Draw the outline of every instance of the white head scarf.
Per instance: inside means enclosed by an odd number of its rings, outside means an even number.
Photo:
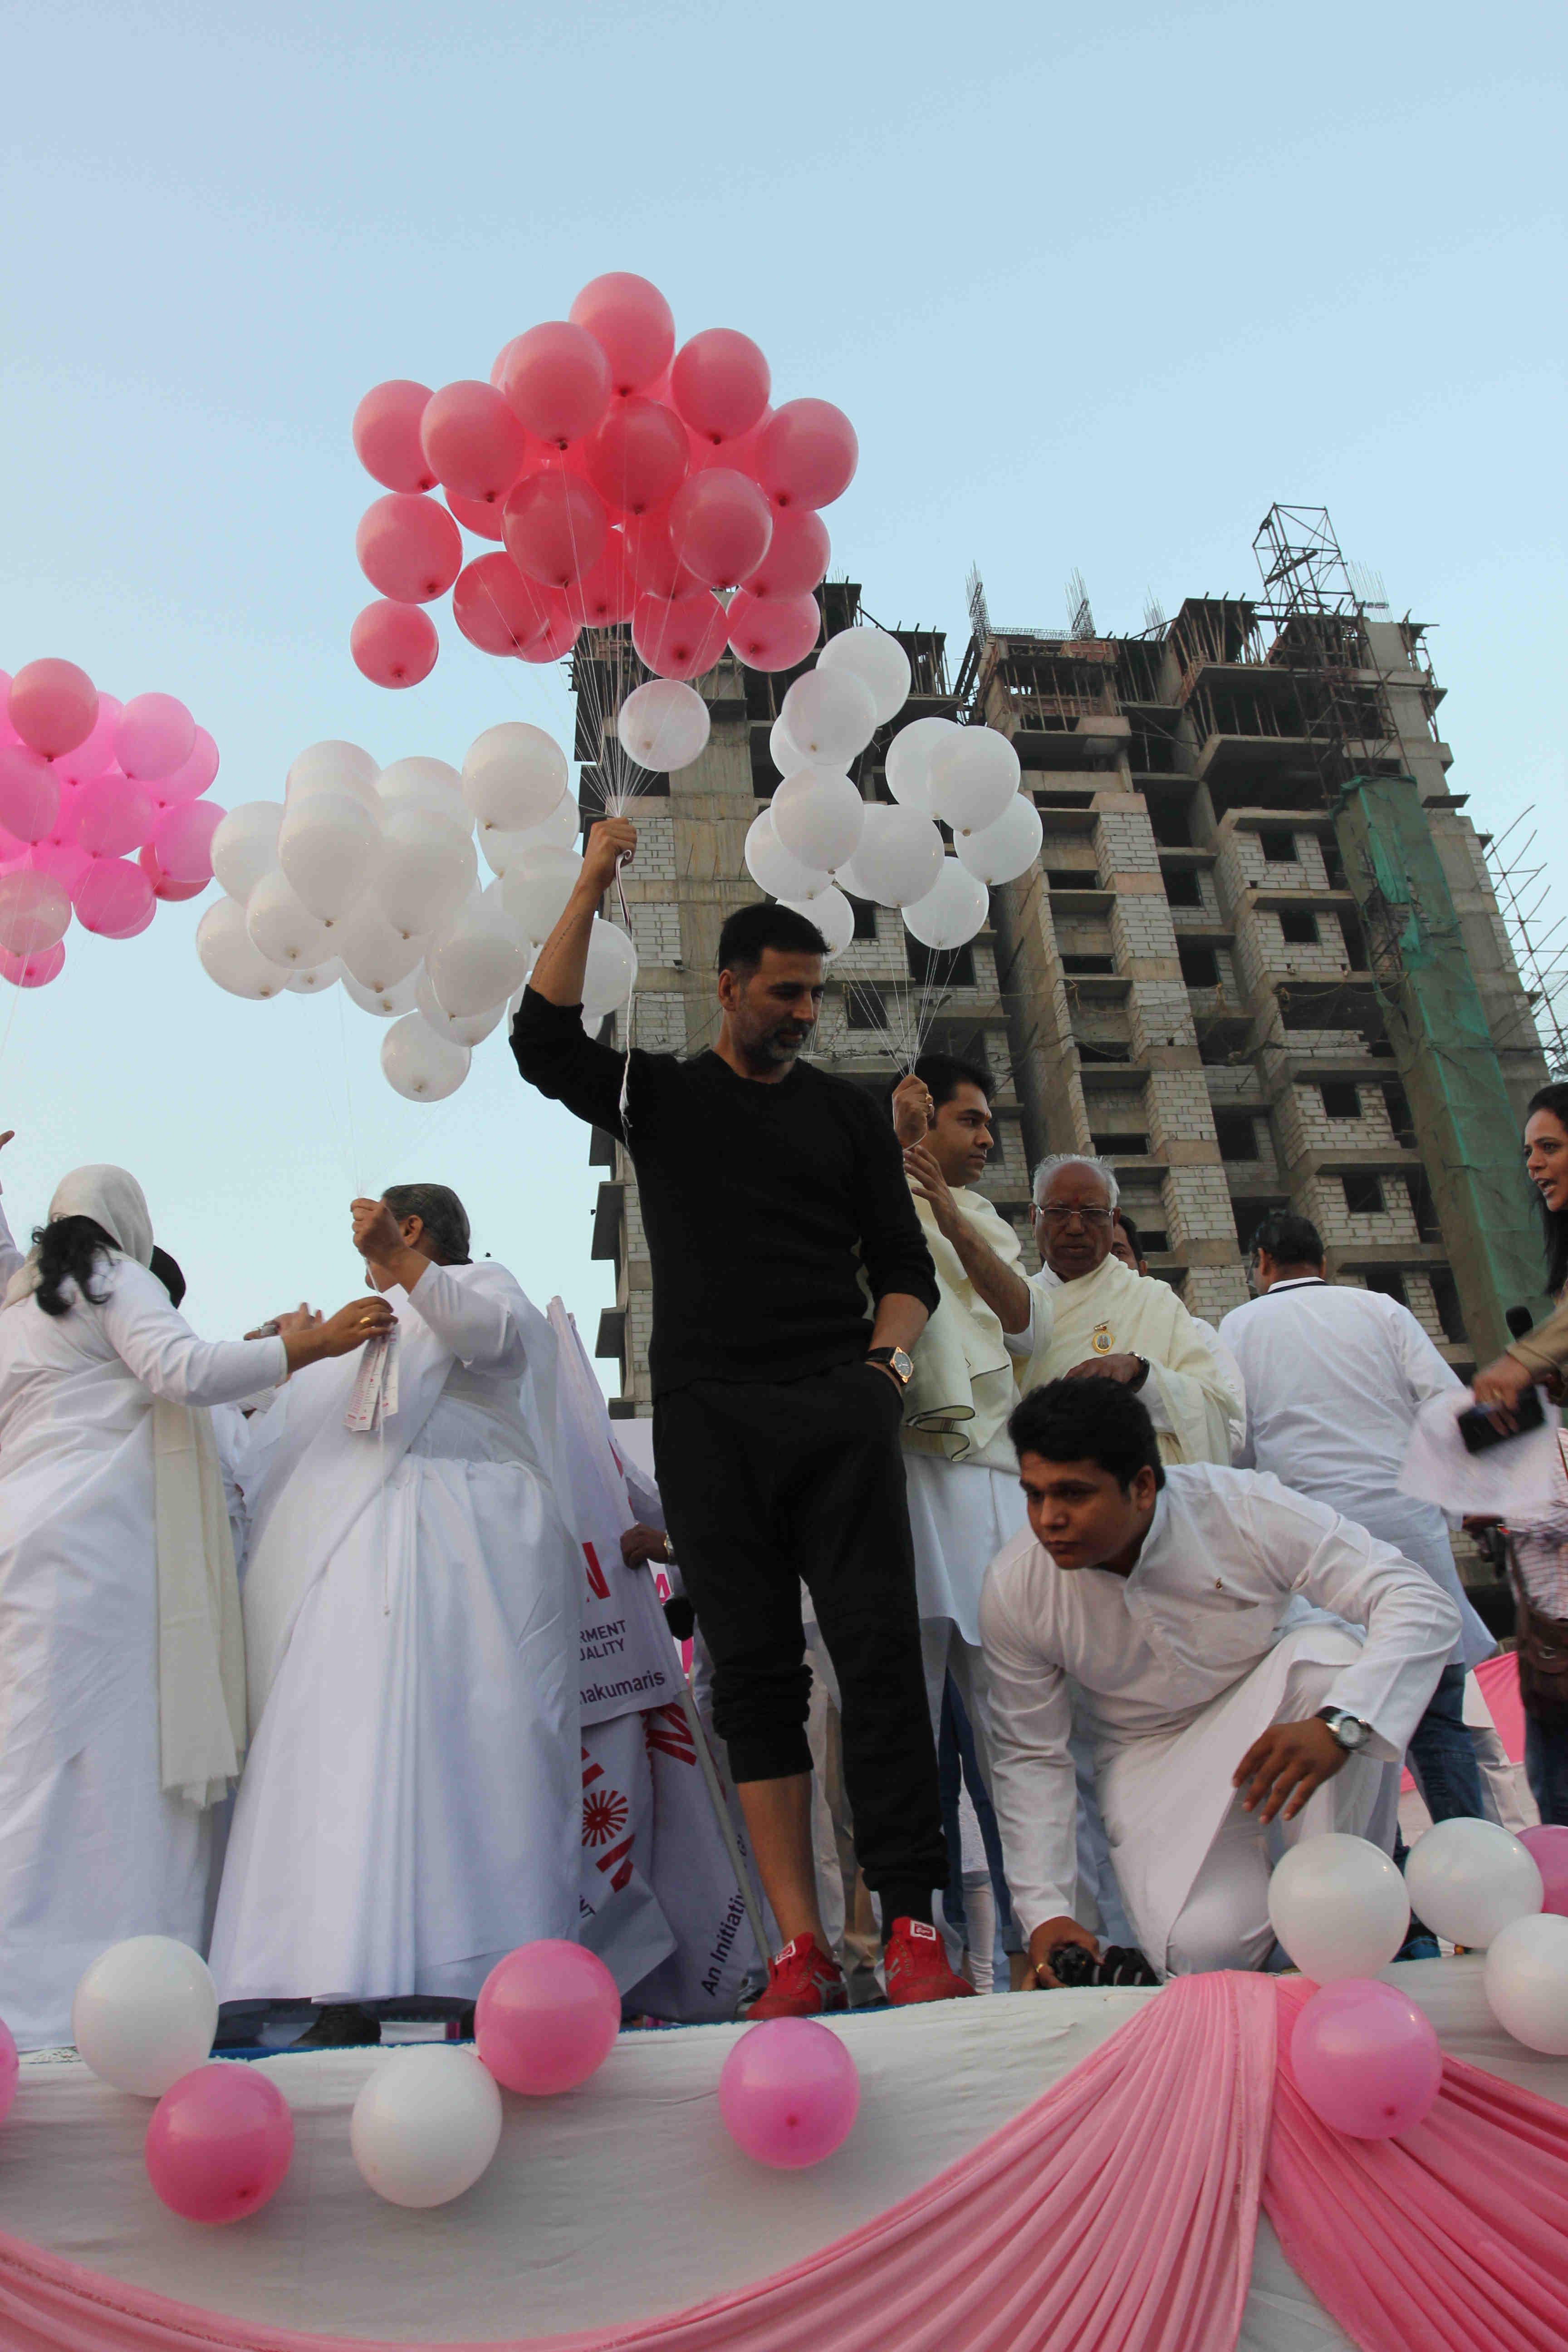
[[[68,1217],[87,1217],[101,1228],[121,1253],[144,1266],[150,1266],[153,1242],[151,1214],[140,1183],[127,1171],[111,1164],[93,1164],[72,1171],[58,1186],[48,1207],[48,1223],[53,1223]],[[39,1252],[35,1245],[7,1287],[4,1303],[7,1307],[31,1296],[39,1287]]]

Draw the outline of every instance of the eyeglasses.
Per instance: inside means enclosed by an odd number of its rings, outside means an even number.
[[[1089,1227],[1110,1225],[1113,1213],[1112,1210],[1057,1206],[1041,1206],[1036,1203],[1033,1213],[1055,1227],[1064,1226],[1070,1220],[1077,1219]]]

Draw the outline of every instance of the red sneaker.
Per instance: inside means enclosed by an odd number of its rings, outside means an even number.
[[[885,1944],[884,1972],[888,2000],[892,2006],[913,2005],[975,1995],[975,1988],[952,1970],[948,1962],[942,1937],[932,1925],[902,1917],[894,1920]]]
[[[826,2011],[846,2011],[848,2005],[846,1983],[838,1963],[808,1935],[798,1936],[768,1962],[768,1985],[744,2015],[747,2023],[778,2018],[815,2017]]]

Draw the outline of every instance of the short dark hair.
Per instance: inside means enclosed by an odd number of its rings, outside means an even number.
[[[736,909],[725,919],[719,939],[717,968],[740,972],[755,971],[767,950],[796,954],[827,955],[827,943],[816,925],[793,908],[780,903],[758,903]]]
[[[1012,1412],[1007,1433],[1021,1461],[1026,1452],[1052,1463],[1090,1462],[1114,1477],[1124,1494],[1129,1492],[1136,1474],[1145,1466],[1153,1469],[1157,1488],[1165,1483],[1151,1414],[1138,1395],[1116,1380],[1087,1377],[1053,1381],[1030,1392]]]
[[[469,1220],[458,1196],[448,1187],[434,1183],[416,1182],[387,1187],[381,1198],[397,1221],[418,1215],[427,1236],[439,1254],[440,1262],[447,1265],[471,1264]]]
[[[1269,1212],[1254,1231],[1249,1246],[1249,1256],[1256,1256],[1261,1250],[1278,1264],[1322,1264],[1326,1253],[1320,1232],[1309,1219],[1287,1209]]]
[[[1121,1226],[1135,1259],[1141,1259],[1144,1255],[1137,1225],[1129,1213],[1120,1203],[1113,1213],[1113,1227],[1118,1224]]]
[[[926,1054],[920,1056],[913,1065],[913,1075],[923,1081],[938,1110],[953,1097],[961,1087],[972,1086],[982,1094],[989,1106],[993,1098],[994,1083],[988,1071],[977,1064],[956,1056],[939,1054]]]

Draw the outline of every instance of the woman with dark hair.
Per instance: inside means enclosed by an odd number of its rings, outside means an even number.
[[[82,1970],[106,1946],[136,1934],[163,1933],[199,1947],[206,1894],[209,1810],[237,1771],[246,1737],[234,1556],[206,1408],[269,1388],[299,1364],[356,1348],[388,1318],[382,1301],[359,1298],[329,1322],[267,1339],[206,1344],[189,1328],[153,1270],[153,1225],[141,1187],[122,1169],[79,1169],[62,1182],[0,1311],[0,2011],[25,2048],[68,2040],[71,1997]]]

